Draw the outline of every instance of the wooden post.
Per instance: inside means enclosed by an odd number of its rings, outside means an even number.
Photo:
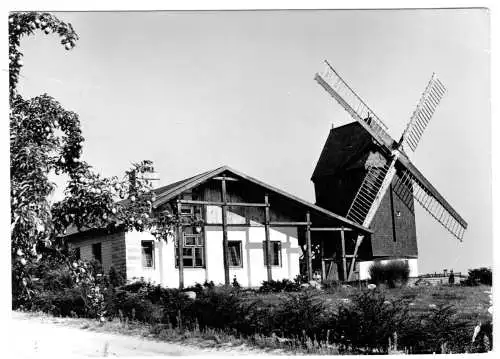
[[[358,235],[355,246],[354,252],[352,256],[352,259],[349,271],[347,278],[348,281],[351,280],[352,275],[355,269],[355,263],[359,247],[363,241],[364,235]]]
[[[343,280],[346,281],[347,279],[347,265],[346,260],[345,241],[345,237],[344,230],[342,230],[341,233],[341,238],[342,256],[343,274]]]
[[[308,279],[310,282],[313,278],[312,267],[312,255],[311,242],[310,219],[310,215],[309,210],[306,214],[306,222],[308,223],[306,227],[306,240],[307,260],[307,273]]]
[[[222,186],[222,190],[221,195],[223,204],[222,205],[222,218],[223,240],[223,261],[224,271],[225,285],[230,285],[229,268],[228,244],[227,225],[227,200],[226,181],[224,175],[221,182]]]
[[[326,266],[324,258],[324,238],[321,238],[321,275],[322,281],[325,281],[326,279]]]
[[[177,209],[178,217],[179,221],[177,227],[177,231],[178,253],[178,258],[179,262],[178,266],[179,272],[179,289],[183,289],[184,285],[184,277],[183,254],[183,233],[181,219],[181,207],[182,205],[180,201],[177,201]]]
[[[265,239],[267,266],[267,277],[268,281],[272,281],[272,266],[271,268],[272,260],[271,246],[270,235],[270,214],[269,199],[267,193],[265,196],[265,205],[266,203],[265,212],[264,226],[265,230]]]

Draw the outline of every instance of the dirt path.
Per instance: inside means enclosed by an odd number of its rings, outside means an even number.
[[[100,357],[106,356],[111,357],[142,356],[188,356],[209,355],[215,356],[238,355],[268,355],[271,353],[245,348],[201,348],[173,343],[155,341],[135,336],[92,331],[74,327],[79,323],[77,319],[63,319],[40,316],[34,316],[26,313],[12,312],[12,320],[8,329],[10,357],[73,357],[77,356]]]

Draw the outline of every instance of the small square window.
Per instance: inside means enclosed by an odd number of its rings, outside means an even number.
[[[229,266],[234,267],[241,267],[243,266],[242,257],[242,242],[240,241],[228,241],[229,261]]]
[[[142,266],[145,268],[154,268],[154,242],[152,241],[141,241]]]
[[[281,266],[281,242],[279,241],[271,241],[271,266]],[[266,241],[263,242],[264,263],[267,267],[267,246]]]

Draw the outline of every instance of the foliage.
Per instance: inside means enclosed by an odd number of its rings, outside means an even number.
[[[341,344],[344,350],[348,348],[364,351],[370,351],[377,350],[383,353],[387,348],[388,342],[395,332],[400,332],[403,327],[408,317],[408,306],[403,300],[388,300],[383,293],[378,290],[366,290],[355,295],[352,299],[352,304],[348,305],[341,305],[338,310],[334,338],[335,342]]]
[[[65,234],[68,227],[77,230],[97,228],[112,231],[123,229],[149,230],[159,239],[166,240],[172,233],[173,226],[178,222],[178,215],[168,212],[152,213],[152,204],[156,197],[144,175],[154,170],[151,160],[137,163],[120,179],[116,177],[104,178],[93,172],[92,167],[81,159],[83,139],[78,114],[65,109],[54,99],[46,94],[29,99],[23,98],[18,92],[17,86],[21,69],[23,65],[20,41],[23,37],[33,35],[38,29],[46,34],[56,33],[62,38],[61,42],[68,51],[75,46],[78,36],[71,25],[48,13],[26,12],[16,12],[9,15],[9,52],[10,134],[11,198],[11,246],[13,299],[17,305],[23,302],[28,303],[34,294],[34,286],[27,266],[40,260],[44,248],[53,247],[56,239]],[[55,186],[49,179],[50,174],[60,175],[65,174],[69,177],[64,200],[53,204],[49,203],[49,196],[53,193]]]
[[[481,267],[482,268],[470,269],[468,272],[468,278],[460,283],[467,286],[476,286],[482,284],[492,286],[492,272],[491,268]]]
[[[389,286],[389,288],[393,288],[401,284],[405,284],[408,280],[410,271],[408,262],[395,260],[396,261],[390,261],[386,263],[383,263],[379,261],[375,261],[369,268],[370,282],[377,284],[385,284]]]
[[[299,276],[293,281],[287,279],[277,280],[263,281],[261,286],[258,291],[262,293],[279,292],[296,292],[300,290],[301,286],[301,282]]]
[[[322,335],[325,323],[331,322],[326,311],[325,304],[317,295],[316,291],[312,290],[308,290],[295,294],[288,294],[287,298],[280,307],[274,321],[278,324],[281,335],[285,337],[312,338],[318,338]]]
[[[470,340],[473,330],[473,326],[458,317],[456,308],[452,305],[440,303],[428,313],[411,316],[401,331],[400,340],[401,345],[407,347],[411,348],[412,353],[426,353],[441,352],[444,344],[451,352],[461,352],[470,351]]]

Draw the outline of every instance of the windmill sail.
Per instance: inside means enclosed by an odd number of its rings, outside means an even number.
[[[442,83],[434,73],[426,88],[423,93],[417,106],[402,136],[402,142],[406,145],[413,151],[415,151],[424,131],[446,91],[446,89]]]
[[[385,177],[389,169],[389,164],[380,167],[376,166],[372,166],[368,167],[367,172],[359,189],[345,217],[359,224],[363,225],[372,206],[382,186]]]
[[[445,87],[434,73],[428,84],[399,142],[394,141],[386,131],[387,127],[382,121],[348,85],[326,60],[327,69],[322,73],[316,74],[315,79],[349,114],[352,118],[362,125],[380,145],[390,160],[382,166],[371,166],[367,168],[367,173],[345,217],[365,227],[369,226],[384,196],[393,180],[397,178],[396,186],[398,195],[405,200],[412,211],[413,197],[437,220],[456,237],[461,241],[467,224],[415,167],[411,163],[402,150],[401,145],[408,145],[414,152],[425,129],[446,91]],[[352,277],[358,249],[363,239],[361,234],[357,239],[347,280]],[[402,176],[396,176],[396,165],[400,172],[399,165],[403,165]]]
[[[398,163],[403,166],[402,172],[402,176],[398,177],[395,187],[395,192],[407,205],[411,205],[410,201],[414,199],[428,212],[460,241],[462,240],[464,233],[467,228],[467,223],[451,206],[435,188],[416,168],[405,156],[400,156]]]
[[[323,73],[315,75],[315,79],[351,116],[355,120],[359,122],[379,143],[390,151],[392,148],[394,141],[386,132],[387,127],[383,122],[347,84],[326,60],[325,62],[327,66]]]

